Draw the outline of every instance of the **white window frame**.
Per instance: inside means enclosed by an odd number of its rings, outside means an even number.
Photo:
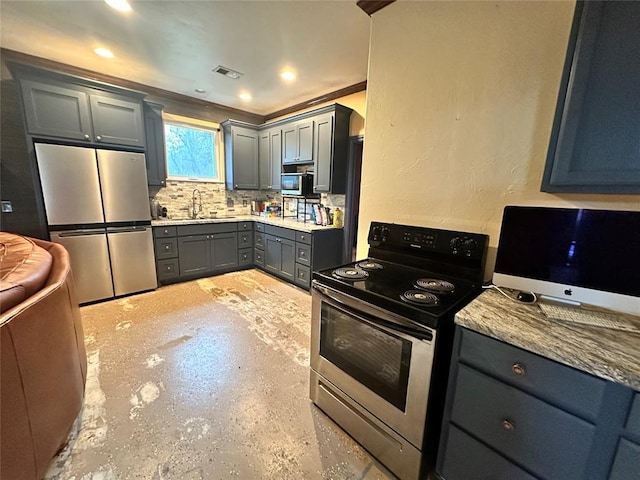
[[[215,169],[218,174],[217,178],[190,177],[173,175],[169,174],[168,158],[165,152],[165,161],[167,172],[167,179],[174,181],[196,182],[219,183],[225,183],[223,132],[219,124],[193,118],[180,116],[163,112],[163,131],[165,124],[172,125],[213,132],[214,136]],[[166,153],[166,142],[163,146]]]

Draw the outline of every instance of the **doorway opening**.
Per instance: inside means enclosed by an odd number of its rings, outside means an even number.
[[[358,225],[360,196],[362,162],[364,139],[363,135],[349,137],[349,150],[347,162],[347,181],[345,199],[344,240],[343,257],[343,263],[350,263],[356,260],[356,249]]]

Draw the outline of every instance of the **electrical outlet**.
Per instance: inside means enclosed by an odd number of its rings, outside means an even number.
[[[12,205],[11,201],[1,201],[1,209],[2,213],[12,213],[13,211]]]
[[[243,199],[243,207],[246,207],[247,205],[247,200],[245,199]]]

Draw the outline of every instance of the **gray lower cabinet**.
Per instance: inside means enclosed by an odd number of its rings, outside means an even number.
[[[57,138],[91,144],[116,145],[144,149],[146,144],[142,99],[143,95],[136,92],[127,93],[124,89],[111,89],[107,86],[100,90],[94,82],[83,83],[80,79],[18,64],[12,64],[11,67],[20,83],[25,116],[26,130],[31,136]]]
[[[457,327],[436,471],[445,480],[487,479],[612,480],[637,478],[640,461],[639,432],[635,431],[635,400],[639,394],[628,388],[593,376],[461,327]],[[640,400],[638,400],[638,415],[640,420]]]
[[[259,189],[259,151],[258,146],[259,142],[257,129],[251,125],[230,120],[222,123],[225,137],[225,166],[226,188],[230,190],[240,190],[244,189],[255,190]]]
[[[264,238],[265,246],[265,259],[264,268],[268,271],[293,282],[295,274],[295,241],[281,236],[265,234]]]

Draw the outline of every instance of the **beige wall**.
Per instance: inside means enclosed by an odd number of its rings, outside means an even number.
[[[364,257],[367,251],[366,232],[372,220],[489,233],[491,247],[488,268],[492,270],[503,208],[507,204],[582,207],[640,210],[639,196],[606,195],[548,194],[539,191],[574,7],[574,2],[426,2],[400,1],[373,14],[370,54],[358,245],[358,258]]]

